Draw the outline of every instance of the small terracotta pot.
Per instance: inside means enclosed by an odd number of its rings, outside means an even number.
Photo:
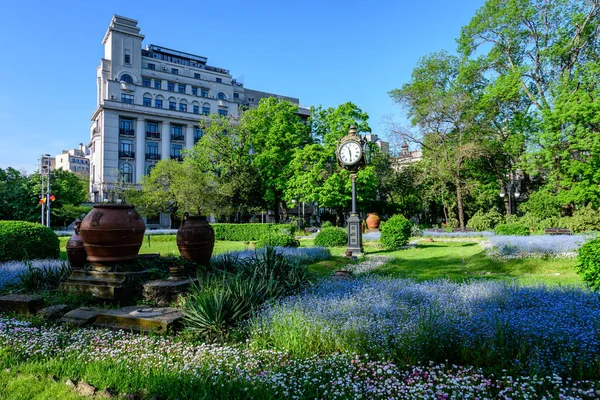
[[[177,243],[181,256],[185,259],[204,266],[208,266],[213,252],[215,240],[214,231],[208,222],[206,216],[189,216],[185,215],[181,225],[177,232]]]
[[[83,241],[79,235],[80,231],[81,220],[77,219],[74,224],[74,230],[75,232],[68,241],[66,245],[66,249],[68,260],[72,270],[82,269],[87,262],[87,254],[84,245]]]
[[[86,251],[88,260],[96,271],[108,271],[113,270],[115,265],[131,263],[137,259],[138,253],[143,241],[145,229],[145,223],[132,205],[103,204],[94,206],[93,210],[88,213],[81,224],[80,234]]]
[[[380,218],[374,213],[369,213],[367,219],[366,218],[367,227],[371,230],[378,230],[380,223]]]

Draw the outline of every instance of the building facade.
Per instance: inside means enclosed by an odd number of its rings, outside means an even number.
[[[89,177],[90,171],[89,149],[80,142],[78,149],[63,150],[62,154],[56,155],[55,160],[55,168],[70,171],[82,177]]]
[[[99,202],[110,200],[111,191],[116,185],[140,183],[143,176],[149,173],[159,160],[167,158],[182,160],[184,149],[189,149],[203,136],[198,121],[216,116],[238,117],[241,109],[255,105],[245,99],[250,91],[252,100],[276,95],[247,89],[233,78],[229,70],[208,65],[205,57],[150,44],[143,49],[142,44],[143,38],[136,20],[114,15],[103,40],[104,54],[97,69],[97,107],[91,118],[92,122],[90,130],[90,201]],[[299,99],[283,97],[297,104]]]

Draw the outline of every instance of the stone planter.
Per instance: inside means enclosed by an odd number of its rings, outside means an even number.
[[[127,264],[135,262],[142,243],[145,230],[145,223],[132,205],[103,204],[94,206],[93,210],[87,214],[81,224],[80,233],[87,255],[88,261],[92,264],[92,268],[97,271],[113,271],[118,264]]]
[[[369,230],[370,231],[379,229],[380,222],[380,218],[374,213],[369,213],[367,218],[366,220],[367,226]]]
[[[185,259],[204,266],[208,266],[212,255],[215,239],[213,229],[207,221],[206,216],[188,216],[186,215],[182,221],[182,223],[177,233],[177,243],[181,256]]]
[[[83,241],[80,236],[80,230],[81,220],[76,220],[75,223],[74,230],[75,232],[68,241],[66,245],[66,249],[68,260],[72,270],[78,269],[82,269],[86,265],[87,261],[87,254],[84,245]]]

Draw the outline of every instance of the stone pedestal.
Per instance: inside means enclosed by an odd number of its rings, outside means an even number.
[[[148,282],[143,285],[143,295],[146,300],[155,302],[158,306],[166,306],[175,303],[178,299],[180,294],[188,291],[191,283],[196,283],[199,279],[194,278],[192,279],[183,279],[179,280],[175,279],[157,280]]]
[[[60,284],[61,290],[74,291],[79,291],[84,293],[88,293],[95,297],[100,299],[120,301],[130,299],[141,293],[142,282],[147,281],[151,275],[151,271],[147,270],[139,271],[128,271],[106,272],[91,270],[74,270],[68,279]]]
[[[358,214],[353,214],[347,219],[348,231],[348,244],[347,251],[351,251],[353,255],[360,255],[363,251],[362,241],[361,226],[361,222]]]
[[[110,310],[105,310],[97,315],[94,326],[102,327],[112,329],[119,329],[132,330],[136,332],[152,332],[162,334],[166,333],[171,328],[175,328],[183,318],[183,314],[180,310],[173,308],[155,308],[147,306],[133,306]]]
[[[4,312],[28,313],[33,314],[43,307],[43,301],[41,296],[33,295],[22,295],[14,294],[0,297],[0,312],[6,311]]]

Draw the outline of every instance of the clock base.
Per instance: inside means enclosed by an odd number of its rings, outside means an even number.
[[[353,255],[358,255],[362,254],[363,250],[362,240],[361,221],[358,214],[351,214],[347,221],[348,229],[348,244],[347,251],[351,251]]]

